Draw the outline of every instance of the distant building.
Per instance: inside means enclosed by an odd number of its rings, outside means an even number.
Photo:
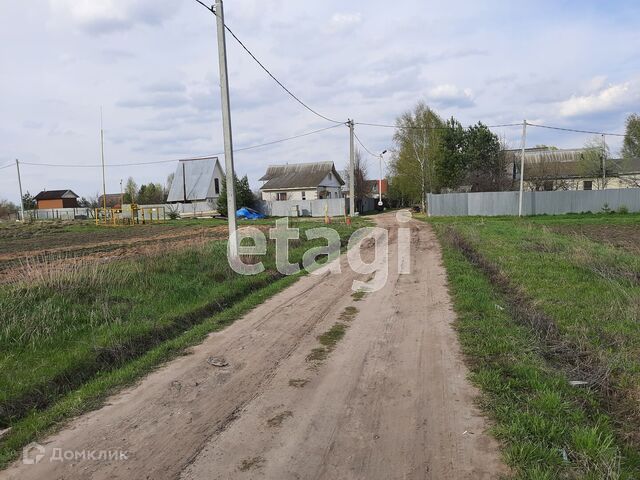
[[[266,201],[307,200],[342,198],[342,187],[345,183],[336,170],[333,161],[321,162],[279,165],[272,165],[268,167],[267,171],[260,180],[265,182],[261,188],[262,199]]]
[[[365,188],[368,196],[371,198],[379,199],[380,195],[378,191],[381,183],[382,197],[385,198],[388,192],[388,179],[382,179],[381,182],[377,180],[365,180]]]
[[[603,159],[596,149],[558,149],[546,147],[537,147],[525,149],[524,185],[526,190],[592,190],[605,188],[612,189],[636,187],[640,186],[640,159]],[[514,181],[519,181],[522,150],[507,150],[507,168]]]
[[[77,208],[79,207],[77,199],[80,197],[72,191],[67,189],[68,190],[60,190],[42,191],[37,195],[35,197],[38,209],[48,209],[71,208]]]
[[[106,194],[106,208],[121,208],[121,203],[123,195],[119,193],[115,194]],[[98,196],[98,205],[101,209],[104,206],[103,195]]]
[[[217,208],[217,200],[221,191],[224,174],[218,158],[209,158],[207,159],[181,160],[175,172],[173,181],[167,199],[167,203],[185,203],[206,202]]]

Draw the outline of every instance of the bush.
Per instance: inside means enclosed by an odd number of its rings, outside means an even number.
[[[622,205],[618,208],[617,213],[620,214],[628,214],[629,212],[628,206]]]

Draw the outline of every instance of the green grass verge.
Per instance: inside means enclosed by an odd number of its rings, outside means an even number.
[[[53,275],[38,283],[0,291],[0,309],[6,314],[0,321],[0,400],[2,425],[11,427],[11,432],[0,441],[0,466],[13,458],[21,446],[50,432],[62,420],[92,408],[117,387],[129,383],[186,347],[198,342],[209,332],[220,328],[269,296],[293,282],[297,276],[278,279],[275,269],[274,248],[270,245],[264,261],[267,272],[254,276],[242,276],[231,271],[226,260],[226,242],[217,241],[182,251],[95,266],[84,266],[79,270]],[[299,262],[304,252],[311,247],[324,244],[323,240],[309,241],[290,241],[290,260]],[[344,243],[355,229],[366,224],[364,220],[349,226],[334,224]],[[317,222],[299,222],[302,231],[319,226]]]
[[[10,434],[0,442],[0,469],[4,468],[19,455],[21,448],[28,443],[42,439],[57,429],[65,420],[100,406],[103,400],[110,394],[134,382],[144,375],[152,371],[160,364],[183,353],[186,348],[202,342],[209,333],[222,329],[256,306],[296,281],[300,275],[282,278],[255,292],[222,312],[207,319],[175,338],[164,342],[136,359],[117,369],[99,374],[94,378],[72,392],[59,399],[47,409],[40,411],[35,411],[13,424]]]
[[[504,442],[507,461],[516,470],[518,478],[612,478],[631,479],[640,477],[640,456],[637,449],[640,328],[637,311],[640,288],[637,281],[640,259],[624,251],[576,237],[551,233],[544,226],[576,221],[568,216],[530,219],[432,219],[444,246],[444,259],[455,304],[459,317],[458,327],[462,344],[473,371],[473,379],[485,393],[483,406],[496,421],[494,432]],[[564,348],[576,348],[577,352],[567,352],[568,359],[576,356],[599,372],[597,378],[575,378],[576,372],[562,360],[563,354],[554,350],[558,344],[549,344],[541,332],[521,321],[517,299],[503,297],[504,290],[490,282],[486,272],[469,263],[456,246],[446,241],[448,227],[460,235],[484,258],[501,272],[534,312],[551,319]],[[582,215],[579,221],[611,224],[637,222],[631,215]],[[586,380],[591,386],[583,389],[569,386],[568,380]]]

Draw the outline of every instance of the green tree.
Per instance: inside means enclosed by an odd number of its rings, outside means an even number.
[[[238,180],[237,176],[234,175],[236,195],[236,207],[239,208],[244,207],[253,208],[255,205],[255,197],[252,191],[251,191],[247,175]],[[222,186],[220,194],[217,200],[217,210],[221,215],[228,216],[227,200],[227,193],[226,178],[221,178]]]
[[[413,110],[403,113],[396,121],[396,131],[394,135],[394,141],[397,147],[397,153],[391,164],[391,171],[397,188],[401,188],[407,201],[421,204],[423,211],[426,206],[426,194],[434,189],[434,165],[437,161],[439,134],[439,129],[443,127],[443,122],[439,116],[423,102],[419,102]]]
[[[466,134],[465,130],[460,123],[453,117],[445,123],[445,128],[440,131],[440,139],[438,145],[439,150],[434,167],[435,174],[434,183],[435,190],[439,191],[443,188],[454,189],[459,188],[463,183],[468,173],[468,167],[469,157],[466,153]]]
[[[147,205],[160,204],[164,202],[164,190],[162,186],[158,183],[150,183],[145,185],[143,184],[138,191],[137,196],[137,203],[141,205]]]
[[[640,116],[636,114],[630,114],[626,121],[626,127],[622,150],[622,154],[623,158],[628,160],[633,159],[640,159]]]
[[[505,155],[502,155],[499,137],[480,121],[477,125],[470,126],[465,132],[464,152],[469,170],[469,178],[473,191],[502,191],[510,181],[508,175]]]
[[[23,208],[26,210],[32,210],[36,208],[37,204],[37,203],[34,197],[28,191],[22,196]]]
[[[607,185],[609,177],[614,174],[612,162],[607,161],[610,157],[610,152],[608,146],[605,146],[601,138],[596,135],[585,143],[584,150],[578,163],[578,170],[580,175],[585,178],[593,179],[597,189],[605,189]],[[606,167],[603,179],[603,161]]]

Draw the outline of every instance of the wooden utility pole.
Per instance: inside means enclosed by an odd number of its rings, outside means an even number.
[[[218,57],[219,63],[221,100],[224,140],[227,194],[227,210],[229,233],[229,252],[232,257],[237,257],[238,253],[238,247],[235,233],[237,228],[236,212],[235,172],[234,167],[232,133],[227,65],[226,50],[226,43],[223,2],[222,0],[215,0],[215,14],[217,18]]]

